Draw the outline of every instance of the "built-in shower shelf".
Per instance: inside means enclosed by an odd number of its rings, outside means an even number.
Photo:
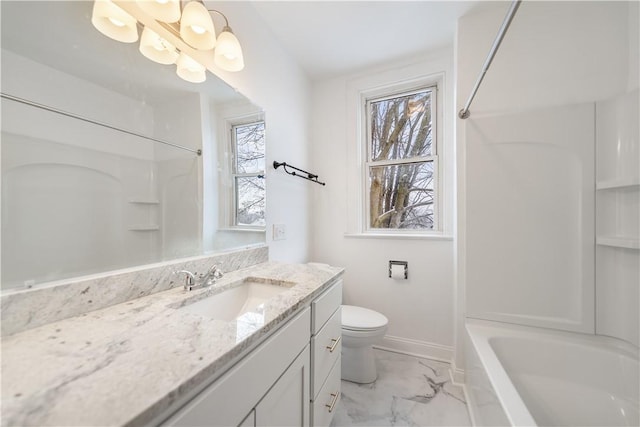
[[[628,178],[626,179],[620,179],[601,181],[596,184],[596,190],[610,190],[628,188],[634,188],[632,187],[640,188],[640,178]]]
[[[640,239],[636,238],[627,237],[611,236],[601,236],[596,239],[596,244],[603,246],[607,246],[623,248],[634,249],[640,249]]]
[[[133,225],[128,227],[129,232],[130,231],[156,231],[160,230],[160,229],[159,225],[149,224],[151,225]]]
[[[152,205],[154,204],[158,204],[161,202],[157,199],[149,198],[130,198],[129,197],[128,202],[134,204],[148,204]]]

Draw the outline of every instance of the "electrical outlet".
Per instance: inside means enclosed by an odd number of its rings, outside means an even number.
[[[277,240],[285,240],[286,238],[286,228],[284,224],[273,224],[273,234],[272,236],[274,241]]]

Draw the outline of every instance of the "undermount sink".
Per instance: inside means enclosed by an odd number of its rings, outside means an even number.
[[[248,313],[262,311],[263,304],[272,298],[288,290],[294,283],[287,282],[275,284],[266,282],[261,279],[257,279],[247,278],[237,285],[218,293],[184,306],[180,309],[196,314],[220,320],[231,321],[236,319]]]

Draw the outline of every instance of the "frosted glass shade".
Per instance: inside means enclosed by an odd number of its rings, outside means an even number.
[[[181,16],[180,9],[180,0],[137,0],[138,3],[141,9],[153,17],[154,19],[168,23],[173,23],[179,21]]]
[[[241,47],[239,42],[229,27],[225,27],[222,31],[218,38],[214,55],[214,60],[215,64],[224,70],[229,71],[241,71],[244,67],[244,61]]]
[[[162,64],[174,64],[178,58],[179,55],[175,47],[161,37],[155,32],[146,26],[142,32],[139,49],[144,56],[153,61]]]
[[[206,74],[205,67],[201,64],[196,61],[192,58],[181,52],[177,61],[177,75],[183,79],[190,82],[195,83],[200,83],[206,81]]]
[[[91,21],[95,28],[103,34],[115,40],[126,43],[132,43],[138,40],[137,21],[130,15],[108,0],[96,0],[94,4]]]
[[[197,1],[192,1],[187,3],[183,10],[182,17],[180,21],[180,34],[183,40],[192,47],[201,50],[208,50],[213,49],[216,43],[214,25],[211,17],[205,6]]]

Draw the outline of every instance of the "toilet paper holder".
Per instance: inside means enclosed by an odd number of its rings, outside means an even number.
[[[404,279],[408,279],[408,262],[406,261],[398,261],[390,260],[389,263],[388,270],[388,274],[389,278],[392,278],[392,266],[395,265],[403,266],[404,268]]]

